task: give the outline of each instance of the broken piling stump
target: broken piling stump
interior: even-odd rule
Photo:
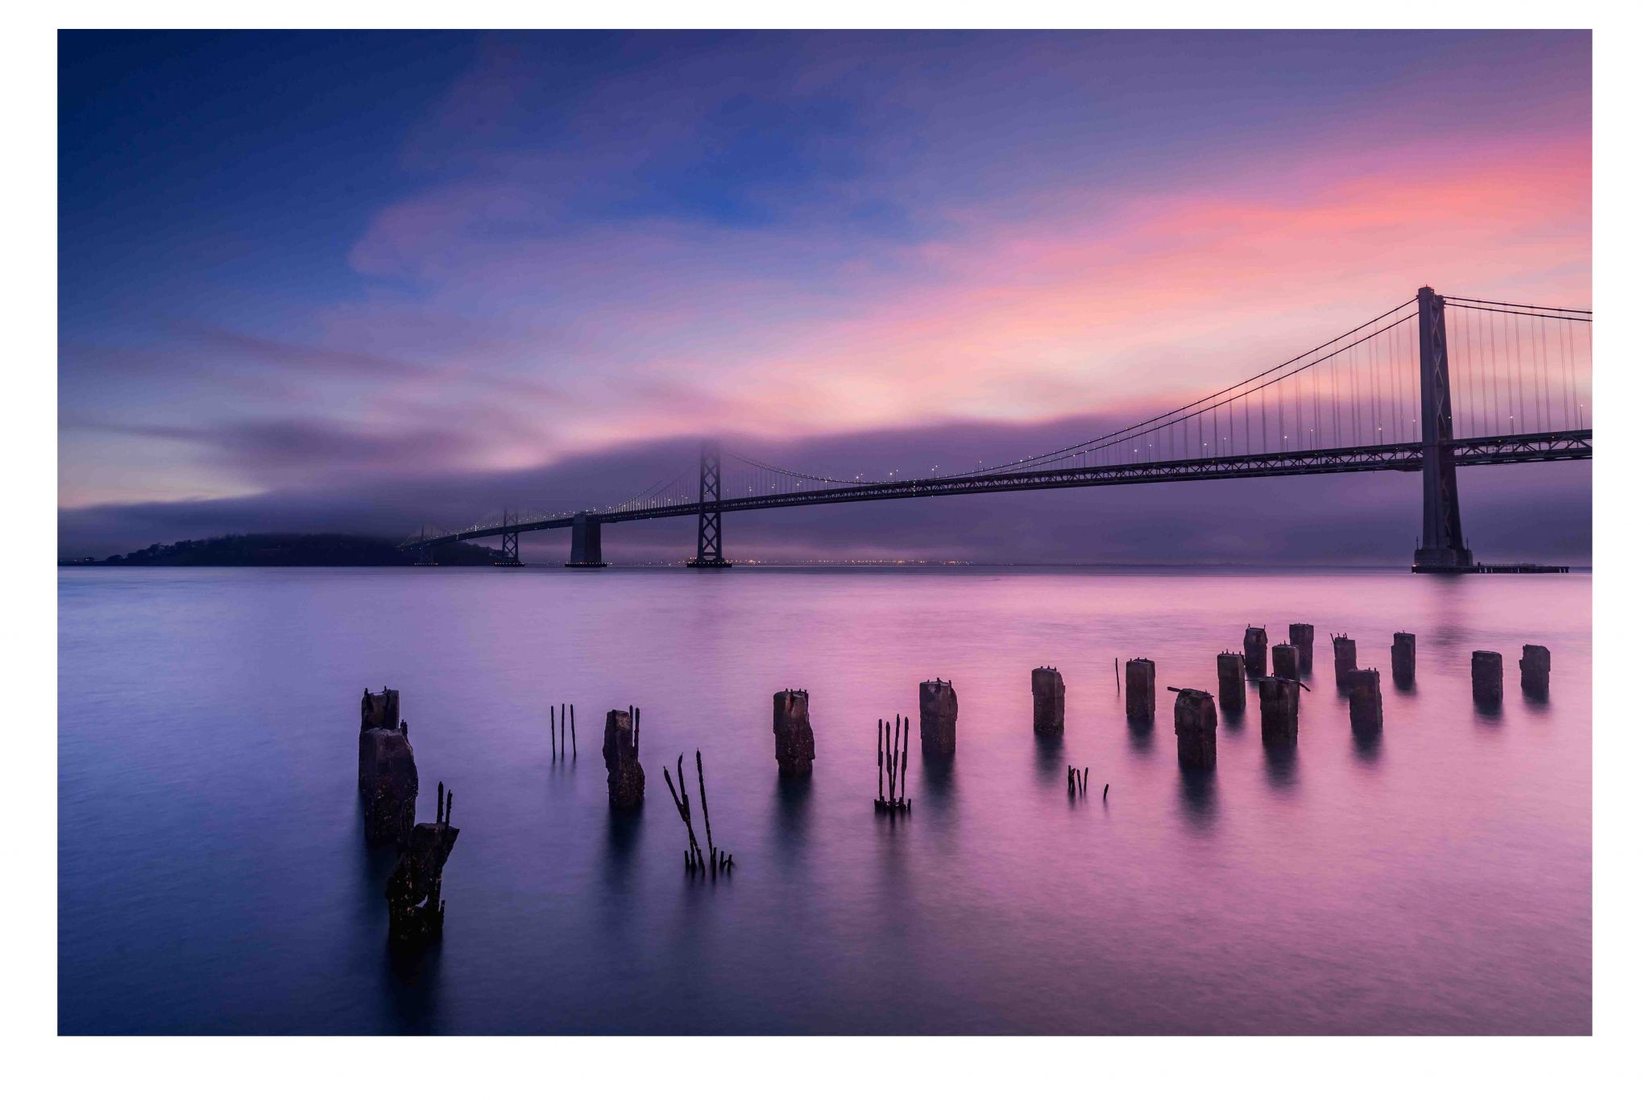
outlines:
[[[815,754],[814,737],[809,718],[809,699],[807,690],[785,690],[773,694],[773,731],[779,775],[786,777],[801,777],[810,775]]]
[[[1313,624],[1301,623],[1292,623],[1289,627],[1289,643],[1297,648],[1299,671],[1303,674],[1310,674],[1313,667],[1313,647],[1315,628]]]
[[[1216,734],[1217,720],[1215,700],[1209,693],[1196,689],[1181,689],[1170,686],[1167,690],[1176,693],[1174,721],[1179,763],[1185,768],[1205,770],[1214,768],[1216,761]]]
[[[602,752],[607,771],[607,779],[610,807],[619,810],[634,810],[643,802],[645,787],[645,774],[639,759],[639,708],[607,711]]]
[[[1474,701],[1483,706],[1500,706],[1503,693],[1503,674],[1501,653],[1494,651],[1473,651],[1471,659],[1471,682]]]
[[[1537,645],[1525,644],[1522,648],[1522,655],[1519,662],[1521,677],[1521,688],[1525,694],[1539,698],[1544,698],[1548,695],[1551,657],[1547,647]]]
[[[1351,726],[1355,736],[1370,737],[1379,734],[1383,727],[1382,697],[1379,671],[1375,669],[1356,669],[1348,674],[1348,689]]]
[[[1396,632],[1393,637],[1393,643],[1391,649],[1392,675],[1395,686],[1403,688],[1413,685],[1415,673],[1416,641],[1414,633]]]
[[[1267,674],[1267,650],[1268,638],[1264,626],[1258,628],[1251,625],[1246,628],[1243,645],[1244,660],[1246,675],[1253,680]]]
[[[955,754],[958,710],[957,696],[951,682],[935,679],[919,684],[920,749],[925,757],[949,757]]]
[[[1045,666],[1032,670],[1032,691],[1034,703],[1033,726],[1035,735],[1041,737],[1063,737],[1065,710],[1065,687],[1060,673],[1055,668]]]
[[[443,868],[455,845],[459,830],[451,826],[452,794],[438,783],[437,818],[435,823],[419,823],[412,828],[384,892],[388,906],[390,939],[401,946],[427,942],[440,936],[444,923],[444,902],[441,896]]]
[[[1229,712],[1244,711],[1246,704],[1245,671],[1243,655],[1233,651],[1226,651],[1217,655],[1217,674],[1220,708]]]
[[[1272,672],[1274,676],[1296,681],[1300,679],[1298,649],[1292,644],[1280,643],[1271,647],[1272,663]]]
[[[399,692],[386,688],[376,695],[364,690],[362,700],[362,729],[358,738],[358,789],[362,798],[365,836],[369,843],[401,843],[414,826],[418,785],[417,771],[405,721],[399,719]],[[396,723],[380,727],[379,722]]]
[[[1261,678],[1257,683],[1261,714],[1261,728],[1263,744],[1273,747],[1293,746],[1297,741],[1300,685],[1297,679],[1274,676]]]
[[[1132,658],[1125,665],[1125,704],[1127,718],[1137,721],[1151,721],[1155,715],[1155,662],[1145,658]]]
[[[1336,686],[1338,690],[1345,690],[1349,687],[1348,675],[1357,668],[1356,641],[1345,635],[1332,635],[1332,644]]]

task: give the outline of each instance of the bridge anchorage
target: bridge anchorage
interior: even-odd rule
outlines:
[[[506,564],[517,562],[521,532],[570,528],[570,568],[602,568],[602,527],[615,523],[690,517],[697,521],[697,554],[684,564],[694,569],[724,569],[722,518],[724,512],[1072,487],[1386,471],[1421,474],[1421,524],[1412,566],[1415,572],[1542,571],[1556,567],[1477,564],[1464,536],[1456,471],[1462,467],[1590,459],[1591,311],[1440,294],[1424,286],[1412,297],[1309,351],[1164,413],[1054,450],[964,472],[913,477],[838,477],[798,471],[723,450],[714,440],[701,443],[697,472],[681,470],[618,505],[536,516],[506,515],[458,531],[424,532],[402,544],[428,563],[438,545],[499,536]]]

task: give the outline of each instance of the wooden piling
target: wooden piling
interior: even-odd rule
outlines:
[[[779,774],[784,777],[803,777],[811,775],[815,751],[814,733],[811,727],[809,712],[809,696],[806,690],[787,689],[773,694],[773,724],[774,748]]]
[[[1245,667],[1242,653],[1226,651],[1217,655],[1217,674],[1220,708],[1229,712],[1242,712],[1246,706]]]
[[[1151,721],[1155,716],[1155,663],[1149,659],[1136,657],[1129,660],[1125,666],[1125,706],[1127,718],[1138,721]]]
[[[1313,624],[1301,623],[1292,623],[1289,627],[1289,641],[1297,648],[1299,671],[1304,675],[1310,675],[1313,667],[1313,647],[1315,628]]]
[[[926,757],[944,758],[954,756],[956,745],[956,729],[958,714],[958,702],[956,693],[951,683],[937,678],[919,683],[919,736],[921,753]]]
[[[1478,650],[1471,654],[1471,682],[1474,701],[1483,706],[1500,706],[1503,694],[1503,680],[1502,657],[1499,652]]]
[[[1396,687],[1406,688],[1412,685],[1415,677],[1416,657],[1416,639],[1414,633],[1402,632],[1395,632],[1391,652],[1392,679]]]
[[[1293,746],[1297,740],[1300,687],[1298,680],[1275,676],[1261,678],[1257,683],[1261,715],[1261,728],[1263,743],[1269,747]]]
[[[1356,641],[1345,635],[1332,635],[1332,644],[1336,686],[1338,690],[1345,690],[1349,687],[1348,675],[1357,668]]]
[[[1347,675],[1351,729],[1355,736],[1370,737],[1379,734],[1383,727],[1383,716],[1380,674],[1377,669],[1354,669]]]
[[[1548,695],[1551,659],[1549,648],[1539,645],[1525,644],[1522,648],[1522,655],[1519,662],[1521,677],[1521,688],[1525,694],[1538,698],[1544,698]]]
[[[1167,689],[1176,693],[1174,720],[1179,762],[1185,768],[1204,770],[1215,768],[1216,760],[1216,736],[1217,720],[1215,700],[1209,693],[1196,689],[1180,689],[1171,687]]]
[[[1033,716],[1034,735],[1041,737],[1062,737],[1064,730],[1065,704],[1065,687],[1059,671],[1049,665],[1032,670]]]
[[[1256,679],[1267,674],[1267,657],[1268,639],[1265,627],[1255,627],[1251,625],[1246,628],[1243,644],[1245,671],[1248,678]]]
[[[1296,681],[1300,680],[1300,674],[1298,649],[1292,644],[1280,643],[1271,647],[1273,675],[1283,678]]]

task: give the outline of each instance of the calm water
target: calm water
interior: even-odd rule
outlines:
[[[1590,576],[1419,578],[1404,574],[1043,571],[578,571],[546,570],[65,570],[60,572],[59,972],[63,1032],[1040,1033],[1588,1032],[1591,1027]],[[437,779],[453,786],[460,838],[446,874],[446,939],[412,962],[388,953],[382,889],[394,856],[363,847],[355,783],[359,694],[386,684],[400,688],[421,777],[420,820],[432,820]],[[1180,773],[1166,692],[1153,731],[1131,734],[1114,684],[1113,657],[1153,656],[1160,685],[1214,687],[1214,655],[1263,622],[1278,642],[1292,619],[1317,624],[1317,670],[1293,760],[1263,753],[1254,694],[1242,719],[1222,717],[1216,774],[1201,782]],[[875,719],[914,710],[919,679],[949,677],[960,695],[959,750],[949,775],[911,763],[912,815],[895,823],[873,814]],[[686,880],[680,868],[684,836],[658,769],[703,748],[716,838],[740,863],[731,881]],[[641,706],[646,811],[628,828],[609,821],[599,746],[603,711]],[[1385,734],[1373,744],[1355,742],[1331,673],[1330,632],[1350,632],[1385,682]],[[792,790],[776,780],[770,724],[773,691],[809,687],[818,754],[812,781]],[[1062,669],[1068,689],[1067,735],[1055,749],[1033,742],[1028,672],[1044,662]],[[1507,661],[1507,699],[1499,715],[1477,714],[1468,695],[1471,649],[1501,649]],[[1518,691],[1516,658],[1524,641],[1553,649],[1552,702],[1532,705]],[[545,714],[561,700],[579,705],[580,758],[551,764]],[[1389,684],[1392,631],[1419,635],[1418,687],[1406,695]],[[1067,799],[1066,763],[1092,769],[1088,798]]]

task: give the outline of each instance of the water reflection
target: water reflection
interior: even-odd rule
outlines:
[[[1298,785],[1297,769],[1298,761],[1297,747],[1294,742],[1282,744],[1264,744],[1263,749],[1268,783],[1272,788],[1281,792],[1293,792]]]
[[[1180,770],[1179,807],[1183,820],[1200,831],[1209,831],[1214,826],[1217,815],[1216,784],[1215,771],[1189,768],[1182,766]]]
[[[952,821],[955,799],[956,770],[953,757],[922,758],[920,770],[920,792],[924,801],[924,809],[948,827]]]
[[[1063,738],[1049,737],[1036,737],[1034,759],[1037,778],[1046,786],[1064,779],[1064,760],[1065,750]]]
[[[1373,733],[1360,734],[1355,731],[1352,735],[1352,741],[1355,758],[1361,763],[1367,765],[1373,765],[1379,762],[1382,748],[1382,733],[1377,731]]]
[[[772,815],[779,854],[787,864],[793,864],[806,847],[811,816],[812,783],[809,777],[776,776]]]
[[[1132,719],[1127,719],[1128,740],[1131,751],[1142,756],[1149,756],[1154,753],[1155,747],[1153,735],[1154,723],[1151,719]]]
[[[431,1034],[439,1027],[438,999],[442,952],[440,939],[426,945],[396,946],[386,939],[380,989],[385,1017],[395,1032],[402,1034]]]

